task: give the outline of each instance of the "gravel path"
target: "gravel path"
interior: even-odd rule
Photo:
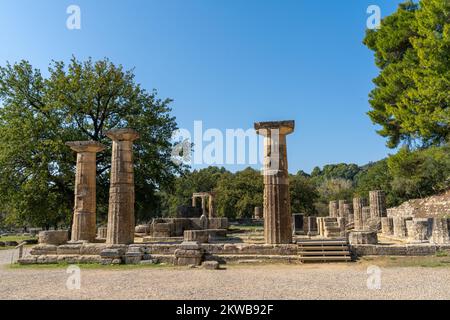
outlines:
[[[258,299],[423,299],[450,299],[450,268],[390,268],[382,269],[382,277],[381,290],[367,290],[367,268],[357,264],[333,264],[331,265],[315,265],[297,266],[283,265],[249,266],[242,265],[229,267],[225,270],[211,271],[198,269],[178,268],[149,268],[114,270],[110,269],[81,269],[81,287],[78,291],[65,288],[68,275],[65,269],[46,269],[32,268],[12,269],[6,266],[0,266],[0,299]],[[9,263],[10,251],[0,251],[0,263]]]

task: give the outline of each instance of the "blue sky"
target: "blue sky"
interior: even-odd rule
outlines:
[[[373,54],[361,43],[365,33],[368,5],[379,5],[383,17],[395,11],[399,1],[383,0],[308,1],[304,0],[137,0],[130,1],[84,0],[0,1],[0,65],[26,58],[37,68],[46,69],[51,59],[68,61],[73,54],[80,59],[109,57],[113,62],[122,64],[127,68],[135,68],[136,80],[148,89],[156,88],[162,98],[169,97],[174,99],[173,112],[180,127],[191,130],[195,120],[203,120],[203,127],[220,129],[251,128],[255,121],[296,119],[296,132],[287,138],[290,172],[301,170],[309,172],[316,166],[342,162],[362,164],[381,159],[393,151],[386,148],[384,139],[376,134],[376,128],[365,113],[369,110],[368,95],[373,86],[372,80],[378,73],[373,60]],[[67,7],[73,3],[81,8],[81,30],[66,29]],[[232,170],[243,168],[238,166],[227,166]]]

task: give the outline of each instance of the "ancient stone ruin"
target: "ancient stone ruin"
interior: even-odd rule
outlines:
[[[97,142],[91,141],[66,142],[66,144],[73,150],[77,152],[77,161],[76,168],[74,209],[71,241],[83,241],[94,242],[96,237],[96,153],[104,150],[105,146]]]
[[[134,180],[133,151],[132,147],[133,143],[139,136],[137,132],[131,129],[117,129],[106,132],[106,135],[113,140],[112,151],[110,188],[107,235],[106,242],[109,244],[130,244],[134,242],[134,230],[135,226],[134,205],[135,198],[134,189]]]
[[[263,207],[254,207],[253,226],[261,226],[264,221],[264,230],[256,231],[230,228],[229,219],[216,216],[215,192],[201,192],[192,194],[192,206],[181,206],[173,217],[155,218],[149,222],[135,225],[134,196],[133,142],[140,137],[133,129],[117,129],[106,133],[112,140],[111,176],[107,226],[96,226],[96,153],[103,151],[105,147],[99,143],[90,141],[67,142],[68,146],[77,153],[75,184],[75,202],[71,238],[66,230],[42,231],[39,235],[39,244],[32,249],[29,255],[19,259],[19,263],[26,264],[75,263],[128,264],[148,264],[163,262],[178,265],[204,265],[216,270],[220,262],[251,261],[300,263],[309,262],[350,261],[360,255],[424,255],[450,249],[450,191],[438,196],[409,201],[395,208],[387,209],[385,193],[380,190],[370,191],[368,199],[358,196],[351,200],[337,199],[329,202],[329,216],[323,217],[308,216],[301,213],[291,214],[289,190],[286,136],[294,131],[295,121],[276,122],[260,122],[255,124],[256,132],[264,137],[264,165],[263,169],[264,193]],[[200,198],[202,207],[197,206]]]
[[[289,183],[288,176],[287,149],[286,136],[294,131],[295,125],[295,121],[283,121],[279,122],[263,122],[255,123],[255,128],[256,132],[264,137],[264,202],[265,242],[268,244],[287,244],[292,243],[292,224],[290,208]]]

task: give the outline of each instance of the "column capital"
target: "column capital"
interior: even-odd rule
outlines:
[[[139,138],[139,133],[133,129],[129,128],[121,128],[119,129],[113,129],[106,132],[105,135],[111,139],[117,141],[133,141]]]
[[[267,136],[270,129],[271,130],[279,130],[279,134],[284,135],[285,135],[289,134],[293,132],[295,128],[295,121],[293,120],[289,120],[285,121],[279,121],[261,122],[257,122],[253,125],[258,134],[265,136]]]
[[[65,143],[65,145],[69,147],[74,151],[81,153],[85,152],[86,153],[95,153],[103,151],[106,147],[102,144],[96,141],[70,141]]]

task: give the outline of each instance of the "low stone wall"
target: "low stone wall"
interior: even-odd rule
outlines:
[[[387,215],[390,217],[409,217],[424,218],[437,217],[442,218],[446,216],[450,215],[450,190],[442,194],[421,199],[417,199],[411,200],[405,202],[399,206],[394,208],[387,209]]]
[[[156,238],[179,237],[183,237],[184,231],[189,230],[203,230],[201,218],[161,218],[159,219],[155,219],[153,223],[149,226],[148,233],[152,236]],[[209,218],[207,229],[228,229],[228,218]],[[140,226],[139,231],[144,231],[144,226]]]
[[[283,245],[241,244],[199,244],[195,242],[186,241],[180,244],[143,244],[121,245],[93,244],[84,243],[74,244],[66,244],[58,246],[54,245],[38,245],[32,248],[29,256],[19,259],[19,263],[24,264],[44,264],[67,263],[75,264],[92,263],[113,264],[130,263],[134,264],[144,262],[155,261],[181,265],[186,264],[198,264],[204,260],[213,260],[222,262],[241,259],[257,258],[273,260],[273,259],[296,260],[298,249],[297,244]]]
[[[410,217],[396,216],[392,217],[382,218],[382,224],[383,226],[382,231],[383,235],[397,239],[412,242],[428,242],[438,244],[450,244],[450,219],[444,218],[416,218]]]
[[[446,250],[450,250],[450,245],[418,244],[407,244],[403,245],[351,245],[350,248],[352,252],[355,256],[418,256],[435,255],[439,251]]]

